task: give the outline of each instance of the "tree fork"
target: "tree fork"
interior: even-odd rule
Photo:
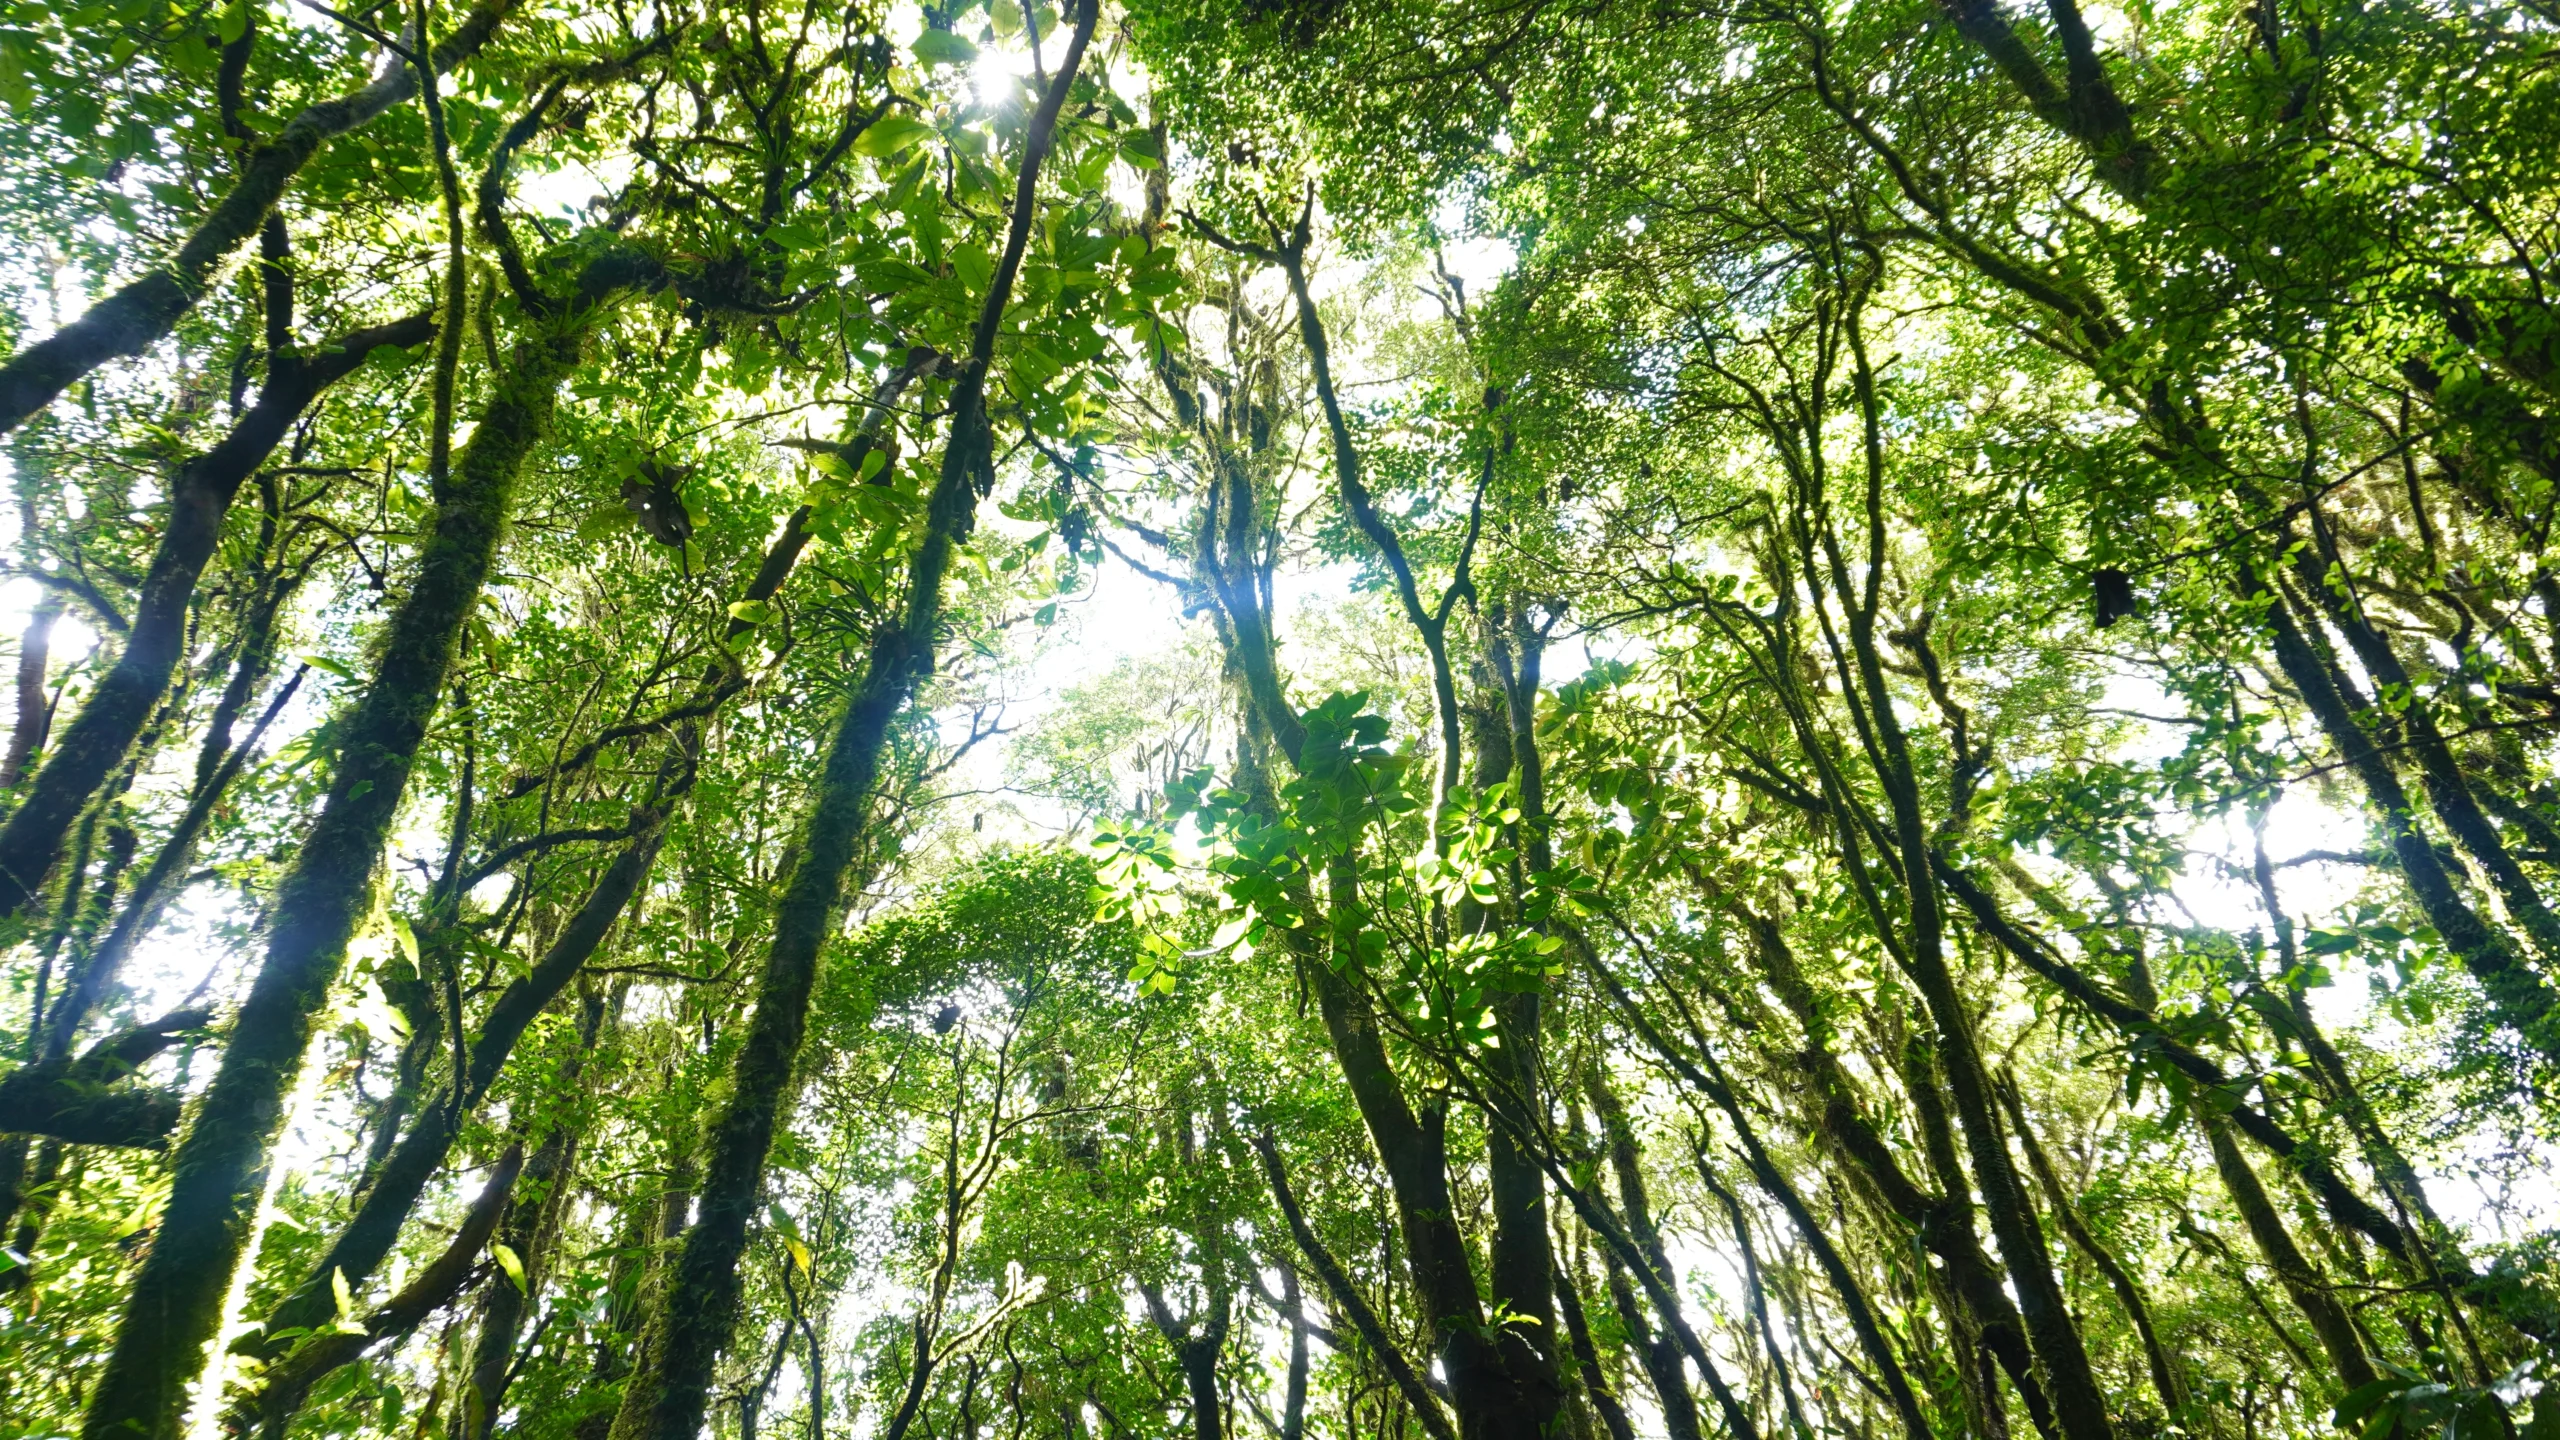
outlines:
[[[714,1362],[731,1337],[739,1289],[738,1266],[755,1212],[766,1160],[805,1032],[821,947],[837,916],[844,881],[864,827],[889,726],[931,670],[944,582],[956,549],[974,529],[976,500],[993,482],[992,432],[984,390],[1000,323],[1036,217],[1039,177],[1060,115],[1098,21],[1098,0],[1076,6],[1072,36],[1028,127],[1007,236],[954,387],[951,434],[928,506],[926,532],[911,563],[905,615],[873,638],[865,674],[843,713],[777,918],[747,1038],[735,1064],[733,1090],[711,1129],[697,1222],[684,1239],[669,1283],[657,1299],[611,1432],[612,1440],[693,1440],[705,1413]]]
[[[340,759],[322,807],[277,892],[267,955],[231,1028],[222,1063],[175,1158],[173,1187],[157,1234],[128,1297],[110,1357],[83,1419],[84,1440],[162,1440],[175,1432],[189,1387],[203,1365],[262,1193],[268,1157],[313,1029],[363,911],[418,748],[442,694],[457,644],[497,551],[523,464],[548,430],[560,383],[577,361],[603,295],[590,295],[590,303],[518,343],[444,492],[411,589],[392,615],[375,672],[346,720]]]
[[[307,355],[274,356],[275,372],[254,405],[214,447],[187,463],[171,486],[170,513],[145,575],[121,654],[43,760],[22,803],[0,828],[0,919],[21,913],[38,896],[69,829],[150,720],[184,651],[190,605],[235,494],[321,392],[354,371],[379,347],[409,348],[426,341],[437,329],[432,314],[422,312],[370,329],[353,331]]]
[[[141,355],[166,334],[209,288],[217,266],[259,231],[291,182],[327,140],[361,127],[410,97],[416,68],[397,56],[387,57],[373,81],[361,89],[304,108],[273,140],[252,152],[234,184],[171,257],[91,307],[78,318],[0,364],[0,435],[17,427],[78,380],[109,360]],[[512,5],[512,0],[481,0],[459,26],[434,48],[432,64],[447,71],[481,49]]]

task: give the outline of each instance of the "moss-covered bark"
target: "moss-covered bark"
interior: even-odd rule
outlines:
[[[607,868],[537,964],[503,991],[472,1040],[458,1095],[451,1084],[424,1107],[377,1173],[353,1215],[298,1288],[264,1322],[266,1333],[304,1329],[323,1322],[334,1311],[333,1273],[352,1285],[363,1285],[390,1252],[419,1196],[444,1163],[463,1124],[497,1078],[523,1033],[579,973],[645,882],[663,838],[663,814],[642,817],[641,831]],[[260,1344],[259,1353],[272,1354],[279,1346]]]
[[[379,346],[411,347],[424,342],[435,330],[432,315],[421,313],[347,335],[307,356],[276,356],[275,372],[257,400],[215,447],[185,464],[172,486],[168,518],[145,575],[122,652],[45,757],[20,805],[0,828],[0,919],[23,912],[37,896],[69,830],[149,721],[185,648],[191,602],[236,493],[323,389],[347,376]]]
[[[873,637],[865,670],[837,727],[776,920],[747,1036],[735,1063],[730,1094],[710,1131],[699,1212],[642,1334],[637,1362],[611,1429],[612,1440],[693,1440],[703,1422],[714,1362],[731,1337],[739,1296],[738,1268],[759,1203],[765,1161],[797,1065],[823,942],[839,917],[844,879],[860,845],[890,723],[932,670],[945,581],[956,550],[974,529],[977,499],[992,485],[992,432],[984,390],[997,332],[1036,219],[1038,177],[1098,17],[1097,0],[1082,0],[1075,10],[1073,35],[1028,127],[1007,236],[954,387],[951,432],[928,508],[925,534],[911,562],[903,615]]]
[[[249,157],[235,183],[172,256],[130,282],[45,339],[24,348],[0,366],[0,434],[16,427],[93,369],[112,359],[140,355],[164,336],[211,286],[219,265],[257,233],[295,176],[327,140],[363,126],[411,96],[415,85],[414,67],[393,59],[364,88],[306,107]],[[511,0],[484,0],[433,50],[437,69],[448,69],[480,50],[511,6]]]
[[[2195,1101],[2192,1109],[2207,1138],[2219,1177],[2263,1258],[2307,1320],[2328,1357],[2342,1389],[2353,1392],[2378,1378],[2352,1317],[2313,1264],[2301,1251],[2261,1183],[2232,1139],[2230,1126],[2206,1098]]]
[[[373,674],[343,728],[338,763],[320,813],[276,892],[268,953],[230,1030],[222,1063],[175,1158],[172,1191],[148,1256],[134,1282],[111,1354],[83,1422],[87,1440],[155,1440],[175,1433],[190,1383],[201,1368],[261,1195],[268,1156],[320,1009],[362,914],[415,756],[441,695],[462,628],[476,606],[510,510],[520,470],[550,424],[559,385],[578,357],[595,312],[589,306],[520,340],[493,390],[436,511],[410,591],[393,612]]]

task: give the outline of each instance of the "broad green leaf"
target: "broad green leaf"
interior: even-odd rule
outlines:
[[[1122,133],[1118,141],[1117,150],[1122,159],[1141,170],[1158,169],[1164,162],[1163,147],[1155,135],[1148,131],[1131,129]]]
[[[492,1242],[490,1249],[492,1256],[520,1294],[529,1294],[529,1284],[526,1269],[521,1259],[511,1247],[502,1242]]]
[[[975,44],[952,32],[927,27],[919,34],[911,49],[917,58],[929,66],[956,65],[969,63],[977,58],[978,50]]]
[[[902,114],[892,113],[872,122],[855,141],[852,147],[856,153],[875,158],[889,157],[934,134],[932,127]]]

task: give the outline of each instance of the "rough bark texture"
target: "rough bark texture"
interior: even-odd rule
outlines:
[[[2129,1271],[2088,1226],[2035,1135],[2021,1103],[2014,1082],[2003,1079],[2001,1096],[2022,1150],[2060,1228],[2102,1274],[2117,1295],[2141,1341],[2155,1391],[2169,1416],[2179,1416],[2186,1407],[2185,1393],[2173,1363],[2158,1334],[2147,1299]]]
[[[189,1384],[202,1366],[263,1189],[267,1160],[315,1022],[362,916],[416,750],[442,693],[459,636],[478,600],[507,519],[521,467],[550,424],[559,384],[578,359],[592,308],[519,341],[457,465],[452,489],[436,497],[437,514],[409,592],[393,612],[374,673],[345,723],[339,762],[319,815],[278,889],[268,952],[231,1030],[220,1067],[175,1158],[172,1197],[131,1291],[110,1357],[84,1419],[85,1440],[160,1440],[176,1431]]]
[[[1622,1404],[1611,1390],[1601,1364],[1576,1282],[1559,1266],[1554,1278],[1555,1294],[1582,1383],[1584,1395],[1601,1418],[1610,1440],[1636,1440],[1632,1425]]]
[[[164,1145],[178,1118],[183,1098],[175,1093],[142,1087],[108,1088],[170,1045],[181,1032],[202,1026],[210,1016],[203,1010],[179,1011],[104,1039],[78,1058],[57,1057],[22,1067],[0,1081],[0,1132],[40,1136],[69,1143],[156,1149]]]
[[[80,1030],[114,984],[135,943],[148,930],[213,811],[271,723],[296,692],[302,676],[298,674],[276,694],[244,743],[222,756],[198,782],[187,809],[137,881],[111,929],[45,1019],[47,1053],[68,1054]],[[218,733],[207,738],[207,755],[227,736]]]
[[[312,1387],[329,1373],[361,1357],[374,1344],[403,1335],[460,1294],[472,1278],[479,1255],[497,1229],[514,1186],[527,1163],[520,1143],[503,1152],[490,1178],[468,1208],[447,1247],[394,1296],[362,1318],[356,1330],[326,1330],[313,1333],[264,1375],[256,1389],[240,1401],[227,1418],[234,1435],[256,1426],[268,1440],[280,1440]]]

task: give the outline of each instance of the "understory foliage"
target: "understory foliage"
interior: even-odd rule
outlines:
[[[0,561],[17,671],[0,811],[0,1438],[394,1440],[1484,1440],[2560,1436],[2560,14],[2545,0],[2068,1],[951,0],[918,6],[101,0],[0,6],[0,429],[15,505]]]

